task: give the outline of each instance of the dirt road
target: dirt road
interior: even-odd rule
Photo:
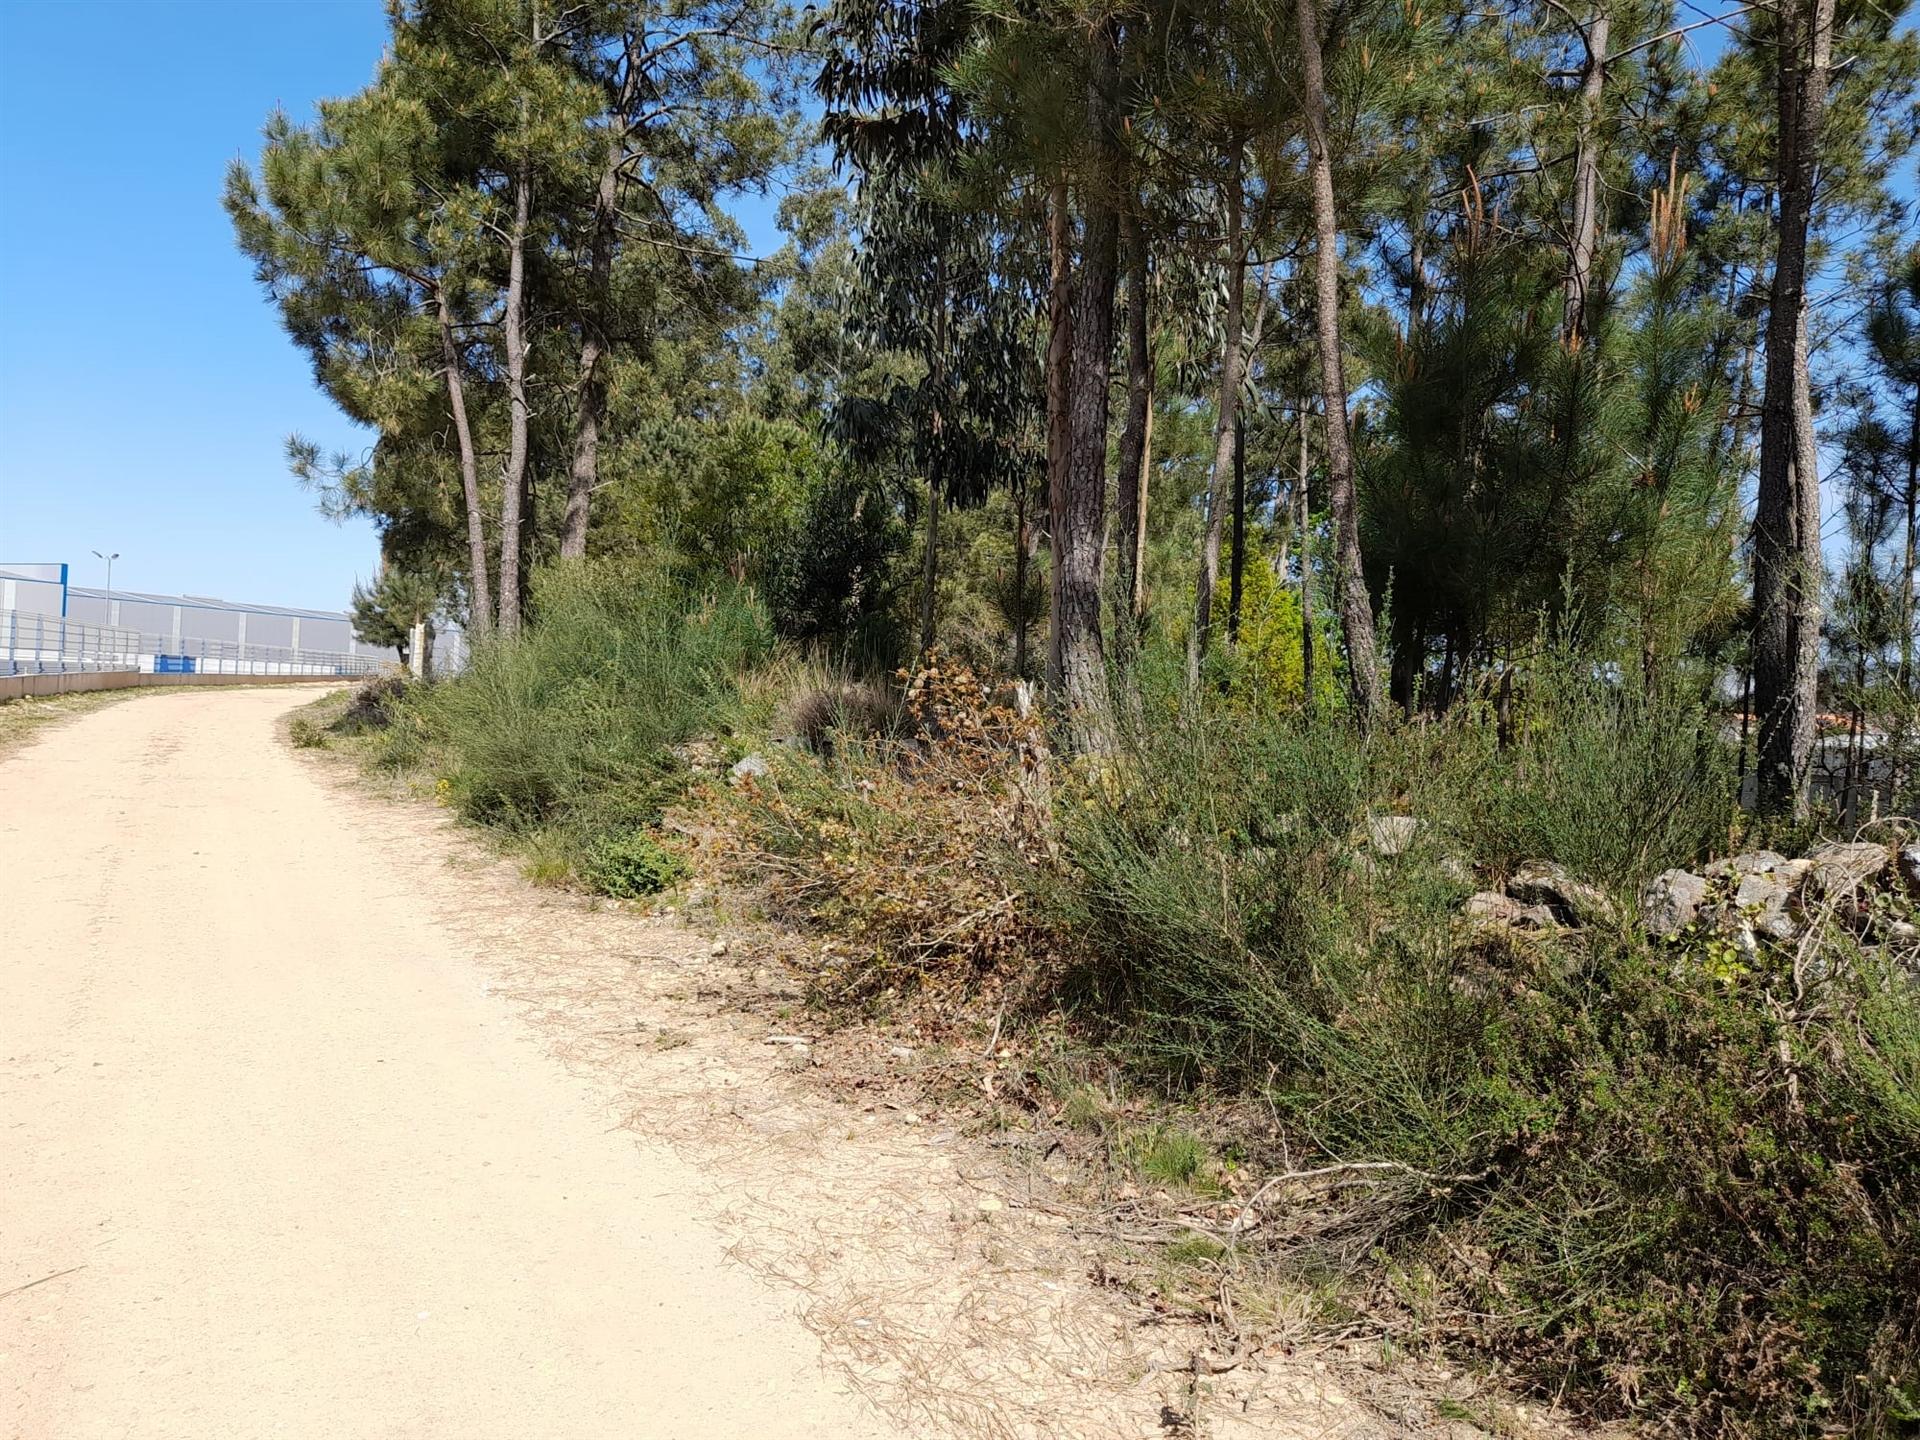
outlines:
[[[695,1217],[708,1184],[693,1164],[610,1127],[581,1080],[554,1063],[480,969],[470,941],[421,905],[418,881],[274,734],[278,716],[308,696],[282,691],[162,694],[79,718],[0,761],[0,1434],[32,1440],[248,1437],[853,1437],[902,1433],[851,1391],[785,1296],[727,1257],[725,1236]]]
[[[973,1047],[941,1058],[863,1026],[820,1038],[787,969],[709,903],[698,924],[534,887],[433,805],[372,795],[347,762],[289,748],[279,731],[302,691],[157,694],[65,720],[0,756],[0,1440],[368,1440],[705,1440],[919,1436],[975,1440],[1374,1440],[1405,1434],[1272,1325],[1270,1340],[1218,1359],[1221,1335],[1165,1315],[1115,1284],[1110,1240],[1077,1231],[1073,1173],[922,1098],[950,1090],[956,1063],[991,1097],[995,1060]]]

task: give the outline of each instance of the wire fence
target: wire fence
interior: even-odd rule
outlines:
[[[60,616],[0,609],[0,675],[101,671],[186,674],[358,676],[377,672],[393,662],[375,656],[290,648],[181,636],[163,636],[115,627],[90,625]]]

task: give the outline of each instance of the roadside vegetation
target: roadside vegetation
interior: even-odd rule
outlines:
[[[539,626],[481,650],[467,676],[406,692],[375,733],[369,761],[425,779],[444,802],[521,850],[535,878],[631,899],[671,890],[690,875],[725,884],[804,942],[790,953],[821,1024],[907,1024],[995,1054],[1007,1124],[1072,1137],[1095,1193],[1152,1237],[1142,1293],[1244,1331],[1281,1308],[1310,1330],[1376,1334],[1406,1354],[1448,1357],[1579,1414],[1641,1418],[1694,1434],[1901,1433],[1913,1425],[1920,1285],[1920,992],[1911,933],[1917,879],[1892,858],[1845,898],[1803,891],[1789,939],[1755,930],[1738,904],[1655,934],[1641,914],[1648,878],[1775,843],[1799,851],[1814,831],[1758,824],[1735,803],[1739,748],[1697,687],[1625,687],[1573,647],[1549,647],[1518,700],[1357,731],[1341,709],[1255,702],[1219,681],[1189,692],[1180,653],[1151,647],[1138,661],[1138,702],[1102,755],[1061,756],[1017,691],[949,658],[861,681],[775,646],[755,597],[727,586],[702,594],[622,569],[590,565],[541,577]],[[1543,898],[1534,916],[1475,908],[1507,889]],[[1869,830],[1893,857],[1915,831],[1897,820]]]
[[[46,697],[26,697],[0,702],[0,756],[16,749],[46,725],[116,704],[142,693],[136,690],[88,692]]]
[[[1888,7],[1379,4],[1029,6],[838,0],[799,19],[783,7],[406,0],[373,83],[304,124],[274,116],[258,170],[235,165],[225,197],[239,243],[330,397],[380,438],[357,459],[290,442],[291,467],[328,513],[376,522],[384,567],[356,608],[371,635],[458,624],[472,648],[464,669],[299,732],[327,744],[339,733],[520,853],[535,879],[634,902],[725,882],[783,932],[820,1020],[923,1027],[985,1059],[995,1123],[1045,1128],[1113,1181],[1094,1230],[1156,1243],[1155,1292],[1235,1334],[1294,1294],[1319,1329],[1459,1362],[1578,1415],[1693,1436],[1904,1435],[1920,1427],[1919,609],[1920,271],[1908,176],[1920,123],[1920,40]],[[754,256],[733,207],[777,189],[783,243]]]

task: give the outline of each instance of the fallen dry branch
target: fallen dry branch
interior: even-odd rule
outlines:
[[[1227,1244],[1235,1244],[1255,1211],[1269,1194],[1279,1186],[1341,1177],[1327,1189],[1344,1188],[1349,1185],[1375,1183],[1395,1175],[1410,1177],[1440,1191],[1456,1185],[1475,1183],[1486,1178],[1490,1172],[1485,1170],[1470,1174],[1443,1174],[1422,1170],[1396,1161],[1365,1161],[1344,1163],[1287,1172],[1270,1177],[1246,1201],[1228,1233]]]

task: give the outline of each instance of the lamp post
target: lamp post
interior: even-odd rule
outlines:
[[[105,625],[110,628],[113,622],[112,569],[113,562],[121,557],[119,552],[106,553],[95,550],[91,553],[106,562],[106,604]]]

